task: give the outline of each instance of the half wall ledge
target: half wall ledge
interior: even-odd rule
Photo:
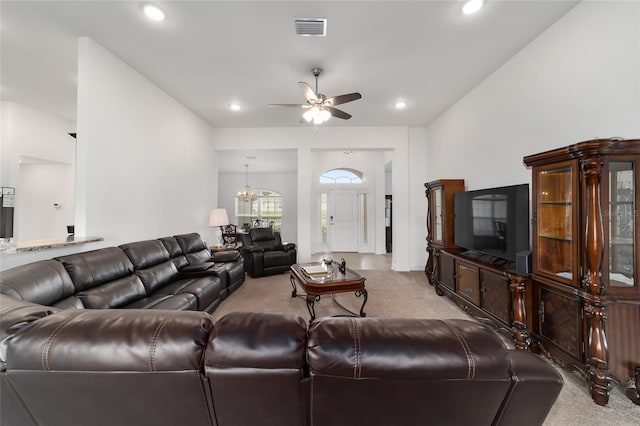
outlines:
[[[49,249],[70,246],[94,242],[104,241],[103,237],[88,237],[70,236],[63,239],[32,240],[30,241],[18,242],[16,248],[16,252],[23,252],[44,250]]]

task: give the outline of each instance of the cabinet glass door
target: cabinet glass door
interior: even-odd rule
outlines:
[[[634,163],[630,161],[609,162],[609,192],[608,209],[604,212],[609,225],[609,263],[609,286],[630,288],[635,285],[634,278],[634,261],[635,257],[634,250],[636,210],[635,203],[635,172],[633,167]]]
[[[433,231],[434,241],[441,242],[443,239],[443,221],[442,217],[443,205],[443,193],[441,189],[436,189],[433,194],[434,194],[434,218],[433,216],[434,229]]]
[[[576,278],[574,259],[573,220],[573,200],[574,196],[573,183],[573,167],[569,165],[566,167],[554,169],[539,170],[536,175],[537,186],[536,203],[536,212],[537,218],[535,235],[538,253],[536,260],[536,268],[538,272],[546,273],[572,281]]]

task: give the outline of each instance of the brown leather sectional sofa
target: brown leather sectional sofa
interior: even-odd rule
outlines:
[[[94,309],[133,308],[213,311],[227,295],[239,287],[245,280],[243,260],[238,252],[228,252],[212,253],[196,232],[153,240],[142,241],[59,257],[55,259],[36,262],[3,271],[0,275],[0,292],[19,300],[23,300],[60,309]]]
[[[208,274],[206,266],[195,261],[207,257],[183,243],[181,255],[174,256],[154,243],[140,242],[102,251],[103,258],[94,251],[64,257],[21,270],[25,284],[16,298],[7,282],[17,282],[16,271],[2,274],[0,303],[0,422],[3,426],[80,425],[192,425],[318,425],[469,425],[541,425],[562,388],[562,377],[545,361],[531,353],[506,349],[495,332],[473,321],[333,317],[316,320],[308,326],[306,320],[290,313],[232,312],[216,322],[209,313],[195,310],[215,308],[216,300],[210,301],[210,291],[198,277],[223,293],[222,279]],[[146,294],[135,300],[129,296],[137,292]],[[194,254],[191,262],[179,267],[188,256]]]
[[[51,314],[48,308],[2,296],[1,390],[2,425],[106,425],[158,426],[163,425],[311,425],[319,426],[364,425],[541,425],[562,387],[562,379],[551,366],[534,354],[506,349],[495,332],[469,320],[419,320],[413,319],[325,318],[314,321],[307,330],[306,320],[293,314],[232,312],[216,322],[205,312],[131,309],[99,310],[66,310]]]

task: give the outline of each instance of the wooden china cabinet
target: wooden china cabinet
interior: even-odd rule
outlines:
[[[591,395],[594,401],[601,405],[607,404],[611,387],[614,382],[626,388],[627,397],[640,405],[640,291],[638,269],[640,265],[638,205],[640,194],[637,189],[640,184],[640,140],[598,139],[524,157],[525,164],[532,168],[532,302],[531,323],[534,348],[560,364],[577,368],[589,382]]]
[[[440,249],[456,248],[454,241],[454,210],[453,205],[455,192],[460,192],[464,191],[464,179],[443,179],[430,182],[424,184],[427,201],[427,249],[427,261],[425,267],[425,274],[430,284],[435,286],[438,263],[435,259],[438,254]]]

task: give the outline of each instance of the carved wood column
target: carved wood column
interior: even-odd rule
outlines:
[[[588,158],[582,162],[586,183],[586,192],[587,210],[585,243],[587,267],[582,282],[583,287],[592,295],[599,295],[604,293],[604,287],[602,281],[602,265],[604,249],[604,239],[603,216],[601,205],[601,180],[602,160],[600,157]]]
[[[604,324],[607,318],[605,305],[597,302],[585,302],[584,310],[588,323],[588,334],[587,360],[591,395],[594,401],[600,405],[607,405],[609,398],[609,393],[612,384],[608,369],[608,350]]]
[[[433,275],[433,265],[434,263],[433,258],[434,254],[433,253],[434,249],[431,245],[432,237],[431,208],[431,189],[428,183],[425,183],[425,194],[427,201],[427,216],[426,220],[427,234],[426,241],[427,239],[427,261],[425,267],[425,274],[430,284],[434,286]]]
[[[586,360],[589,376],[591,396],[595,402],[601,405],[607,404],[611,385],[611,379],[608,367],[608,347],[605,329],[606,311],[606,305],[600,301],[600,296],[604,294],[605,288],[602,279],[602,267],[604,251],[604,232],[601,193],[601,184],[602,160],[599,156],[582,160],[586,189],[586,207],[587,211],[586,222],[585,248],[586,254],[586,268],[582,283],[583,288],[588,292],[588,299],[584,301],[583,309],[587,320],[587,331]]]
[[[531,339],[527,330],[526,306],[525,299],[527,278],[520,276],[509,276],[510,280],[510,288],[512,303],[513,318],[512,329],[514,341],[516,349],[527,351],[529,350]]]

